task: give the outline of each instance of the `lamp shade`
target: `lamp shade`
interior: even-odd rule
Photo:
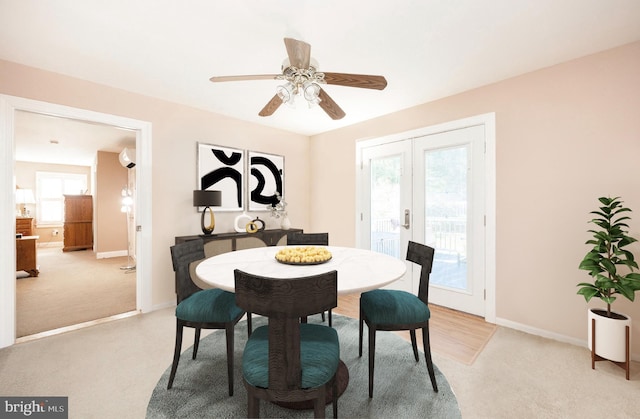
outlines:
[[[213,190],[193,190],[193,206],[200,207],[204,207],[221,206],[222,200],[221,191]]]
[[[16,204],[34,204],[36,203],[33,192],[31,189],[16,189]]]

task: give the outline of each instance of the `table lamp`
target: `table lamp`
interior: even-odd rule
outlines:
[[[221,195],[221,191],[209,190],[193,190],[193,206],[198,207],[203,207],[201,218],[201,227],[204,235],[210,235],[213,231],[215,227],[215,220],[213,210],[209,207],[217,206],[221,206],[222,199]],[[208,226],[205,225],[205,214],[207,210],[209,210],[210,216],[210,222]]]
[[[32,189],[22,189],[18,188],[16,191],[16,204],[21,205],[21,217],[27,217],[26,204],[34,204],[36,203]]]

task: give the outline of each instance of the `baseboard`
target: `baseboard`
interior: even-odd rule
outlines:
[[[51,241],[47,242],[39,240],[37,242],[37,247],[40,248],[62,248],[64,245],[63,241]]]
[[[73,325],[63,327],[31,335],[16,338],[15,343],[24,343],[42,338],[56,335],[77,330],[84,328],[130,317],[140,314],[140,312],[136,310],[118,314],[105,318],[93,320]]]
[[[98,259],[111,258],[118,257],[127,256],[127,251],[125,250],[120,250],[118,251],[104,252],[100,252],[96,253],[96,258]]]
[[[575,338],[541,329],[532,327],[527,325],[501,318],[496,318],[496,324],[505,327],[516,330],[533,335],[561,342],[566,343],[585,348],[588,348],[588,343],[586,339],[584,340]],[[630,357],[632,361],[640,361],[640,353],[631,353]]]
[[[161,310],[164,309],[174,307],[176,306],[176,301],[174,300],[175,301],[170,301],[155,305],[152,306],[152,310],[151,311]]]

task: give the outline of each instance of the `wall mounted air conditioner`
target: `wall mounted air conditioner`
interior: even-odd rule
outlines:
[[[136,164],[135,161],[136,151],[135,149],[131,149],[125,148],[120,152],[119,157],[120,164],[124,167],[129,169],[133,168]]]

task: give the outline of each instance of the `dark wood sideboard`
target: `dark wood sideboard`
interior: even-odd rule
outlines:
[[[224,242],[231,252],[237,250],[242,247],[238,244],[244,239],[253,238],[258,239],[268,246],[276,246],[281,239],[289,234],[296,233],[302,233],[303,229],[292,228],[287,230],[278,229],[262,230],[255,233],[240,233],[236,232],[205,235],[179,236],[175,236],[175,244],[177,244],[200,238],[204,241],[205,245],[210,242],[215,241]]]

